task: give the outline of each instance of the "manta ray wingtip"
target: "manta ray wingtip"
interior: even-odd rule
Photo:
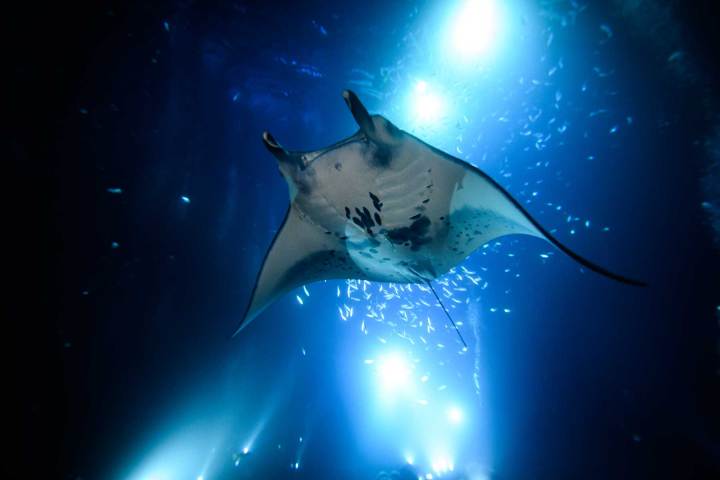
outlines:
[[[244,328],[244,325],[241,324],[234,332],[230,337],[230,339],[235,339]]]
[[[242,320],[239,325],[234,332],[230,337],[232,339],[236,338],[240,333],[242,331],[251,323],[251,319],[249,319],[246,315]]]

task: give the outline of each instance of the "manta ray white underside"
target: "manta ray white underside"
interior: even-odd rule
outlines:
[[[370,115],[353,92],[343,91],[343,97],[360,128],[354,135],[322,150],[311,152],[292,152],[285,149],[267,132],[263,134],[264,143],[277,159],[282,174],[289,186],[290,204],[285,218],[264,259],[245,314],[238,331],[245,327],[276,299],[298,286],[325,279],[365,279],[373,281],[412,283],[428,283],[460,263],[477,248],[501,236],[513,234],[525,234],[544,239],[589,269],[621,282],[637,285],[641,283],[610,272],[579,256],[560,243],[531,217],[512,196],[480,169],[436,149],[397,127],[380,115]]]

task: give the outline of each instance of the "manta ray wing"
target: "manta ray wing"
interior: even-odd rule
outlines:
[[[414,137],[407,135],[433,153],[427,157],[441,157],[446,165],[453,164],[464,171],[462,186],[464,192],[459,190],[454,196],[451,208],[451,223],[463,225],[457,229],[456,236],[462,231],[467,237],[469,229],[473,229],[467,241],[466,251],[472,251],[494,239],[509,234],[525,234],[538,237],[546,240],[578,263],[592,271],[622,283],[637,286],[646,286],[645,282],[632,279],[612,272],[581,256],[559,241],[538,222],[511,194],[480,169],[429,145]],[[441,163],[435,160],[436,165]]]
[[[301,285],[325,279],[344,278],[357,278],[359,273],[338,240],[324,232],[301,214],[295,207],[291,205],[282,224],[268,250],[255,283],[243,320],[234,335],[243,329],[267,307],[282,295]]]

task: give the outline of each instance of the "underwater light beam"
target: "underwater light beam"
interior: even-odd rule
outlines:
[[[410,107],[412,118],[417,124],[430,124],[440,119],[444,112],[444,103],[441,97],[433,91],[425,80],[418,80],[415,85],[409,98],[410,102]]]
[[[455,407],[451,407],[447,412],[447,416],[450,422],[454,424],[459,424],[462,420],[463,417],[462,412],[459,408]]]
[[[497,33],[498,17],[496,7],[493,0],[468,0],[458,9],[451,26],[450,43],[454,51],[467,60],[471,60],[488,51]]]
[[[408,384],[410,373],[410,368],[404,357],[400,354],[394,353],[382,359],[378,368],[381,381],[384,386],[390,388],[401,387]]]

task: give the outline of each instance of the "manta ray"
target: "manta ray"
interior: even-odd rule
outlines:
[[[262,133],[264,144],[277,160],[279,169],[289,188],[290,204],[282,224],[271,244],[263,261],[237,334],[279,297],[299,286],[326,279],[362,279],[380,282],[415,283],[429,285],[448,317],[448,313],[430,282],[461,263],[478,248],[499,237],[516,234],[529,235],[545,240],[586,268],[617,281],[633,285],[644,284],[609,271],[580,256],[561,243],[535,220],[515,198],[483,171],[428,144],[400,129],[382,115],[370,115],[355,93],[345,90],[342,95],[359,128],[355,134],[326,148],[310,152],[288,151],[267,132]]]

